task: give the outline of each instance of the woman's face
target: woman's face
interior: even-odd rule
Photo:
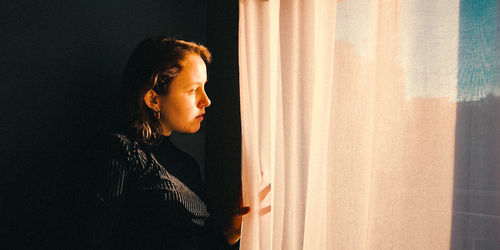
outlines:
[[[159,97],[159,103],[161,115],[161,123],[165,135],[169,135],[172,131],[176,131],[184,133],[194,133],[198,131],[205,112],[205,108],[209,106],[211,102],[208,97],[205,91],[204,86],[207,80],[207,75],[206,66],[201,57],[195,54],[190,54],[181,63],[182,69],[174,80],[170,83],[168,94]]]

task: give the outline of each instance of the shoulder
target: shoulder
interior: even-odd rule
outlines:
[[[135,144],[139,144],[139,141],[134,137],[129,135],[129,134],[121,132],[114,132],[107,135],[107,139],[111,142],[122,146],[123,147],[129,147]]]
[[[118,133],[112,133],[107,135],[102,138],[100,147],[102,151],[102,153],[107,154],[113,154],[118,153],[123,154],[130,154],[133,152],[133,148],[138,146],[134,146],[138,143],[137,142],[133,140],[128,136],[124,134]]]
[[[112,133],[108,139],[108,145],[112,147],[116,147],[120,148],[125,151],[132,151],[133,148],[138,146],[138,142],[136,140],[132,140],[131,137],[121,133]]]
[[[105,137],[103,141],[102,147],[102,152],[107,159],[136,164],[144,161],[145,155],[142,148],[145,146],[138,141],[127,135],[122,133],[112,133]]]

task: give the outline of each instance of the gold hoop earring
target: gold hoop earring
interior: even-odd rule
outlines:
[[[160,120],[161,116],[160,110],[158,109],[152,112],[154,112],[154,115],[157,120]]]

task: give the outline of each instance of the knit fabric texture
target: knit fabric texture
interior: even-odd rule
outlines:
[[[102,216],[99,220],[96,230],[95,244],[96,248],[115,249],[228,249],[229,247],[219,230],[214,227],[210,221],[210,215],[204,200],[204,191],[198,165],[194,159],[174,146],[166,136],[160,145],[154,146],[146,145],[123,134],[113,134],[112,139],[105,148],[105,162],[97,194],[102,206]]]

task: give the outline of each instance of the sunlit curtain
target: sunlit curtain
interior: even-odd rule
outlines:
[[[500,246],[500,128],[499,74],[500,8],[497,0],[343,0],[240,0],[239,49],[241,113],[243,138],[242,149],[242,172],[244,204],[252,207],[252,212],[244,217],[241,244],[241,249],[491,249]],[[262,198],[261,191],[271,183],[271,192]]]

